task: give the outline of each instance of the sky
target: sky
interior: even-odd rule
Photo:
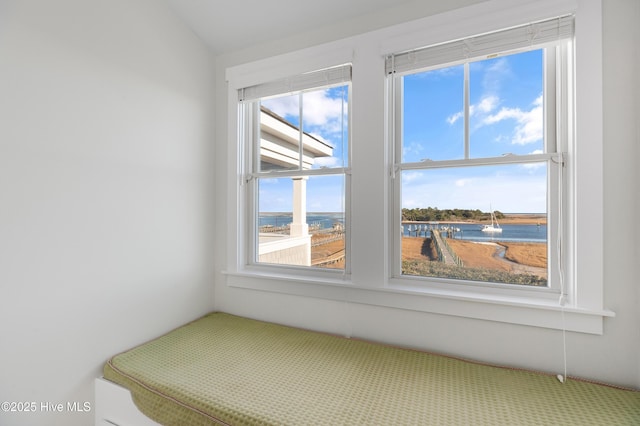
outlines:
[[[469,70],[469,158],[498,157],[507,154],[523,155],[543,153],[543,60],[541,50],[529,52],[471,63]],[[440,209],[459,208],[464,209],[497,210],[509,213],[546,213],[546,167],[542,162],[524,165],[490,166],[402,172],[402,208],[436,207]],[[404,76],[403,135],[402,162],[412,162],[464,159],[464,66],[460,65],[411,75]]]
[[[469,66],[469,142],[471,158],[498,157],[506,154],[525,155],[543,152],[543,60],[541,50],[473,62]],[[402,208],[421,208],[498,210],[505,213],[546,213],[546,166],[542,163],[403,171],[401,175]],[[464,159],[464,66],[460,65],[404,76],[402,162],[413,162]],[[316,160],[314,167],[347,167],[348,125],[348,86],[303,93],[302,121],[304,130],[334,147],[333,156]],[[307,185],[307,211],[312,212],[344,211],[344,180],[337,177],[310,178]],[[260,212],[291,211],[291,179],[269,179],[260,181]],[[300,123],[300,96],[294,95],[263,100],[264,105],[296,126]]]
[[[313,168],[339,168],[348,166],[348,111],[349,85],[335,87],[263,100],[262,104],[297,127],[302,123],[303,131],[328,144],[334,149],[331,157],[319,157],[315,159]],[[344,212],[344,177],[340,175],[310,177],[307,183],[307,212]],[[262,179],[259,183],[259,212],[292,212],[292,184],[289,178],[279,179]],[[300,101],[302,97],[302,120],[300,120]]]

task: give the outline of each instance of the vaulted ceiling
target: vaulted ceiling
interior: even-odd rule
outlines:
[[[405,8],[405,15],[418,8],[422,10],[426,7],[432,9],[449,9],[461,3],[470,3],[470,0],[451,0],[444,2],[437,0],[262,0],[165,0],[170,6],[193,30],[201,38],[209,45],[215,55],[246,48],[261,43],[279,40],[317,28],[327,27],[345,21],[368,15],[383,16],[394,13],[397,6],[413,4],[409,9]]]

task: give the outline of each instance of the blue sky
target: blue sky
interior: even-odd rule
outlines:
[[[543,152],[543,74],[541,50],[470,63],[470,98],[469,102],[470,158],[500,156],[508,153],[523,155]],[[407,171],[402,173],[402,207],[411,208],[422,207],[477,209],[488,211],[490,207],[503,212],[546,212],[546,166],[542,164],[530,164]],[[463,141],[464,136],[463,93],[464,69],[462,65],[404,76],[403,135],[402,162],[419,162],[426,159],[437,160],[462,159],[464,154]],[[330,144],[335,149],[332,157],[318,160],[315,167],[340,167],[347,164],[347,96],[346,89],[338,88],[308,92],[303,95],[303,122],[305,131]],[[343,211],[343,181],[340,177],[310,178],[308,185],[308,212]],[[291,211],[291,185],[288,179],[262,181],[260,187],[260,211]],[[263,104],[295,125],[299,123],[299,99],[296,95],[265,100]]]
[[[543,85],[542,52],[541,50],[470,63],[469,138],[471,158],[497,157],[507,154],[525,155],[543,152]],[[423,207],[478,209],[487,211],[491,208],[505,212],[546,212],[546,166],[542,164],[492,166],[404,172],[402,176],[402,207],[412,208]],[[464,69],[461,65],[412,75],[404,77],[403,162],[412,162],[460,159],[464,158],[464,127],[463,106]]]

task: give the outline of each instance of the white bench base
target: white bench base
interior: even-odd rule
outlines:
[[[103,378],[97,378],[95,381],[95,426],[161,426],[160,424],[153,421],[140,412],[133,402],[129,390]]]

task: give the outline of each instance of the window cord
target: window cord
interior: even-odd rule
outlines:
[[[567,379],[567,355],[566,332],[565,309],[564,307],[566,302],[565,291],[562,245],[563,226],[562,228],[563,218],[563,190],[562,192],[564,177],[564,161],[561,161],[560,165],[559,192],[558,190],[559,204],[558,208],[559,214],[557,237],[557,249],[559,276],[560,288],[560,294],[559,303],[561,311],[562,329],[563,366],[563,374],[558,374],[557,377],[560,382],[564,384]]]

